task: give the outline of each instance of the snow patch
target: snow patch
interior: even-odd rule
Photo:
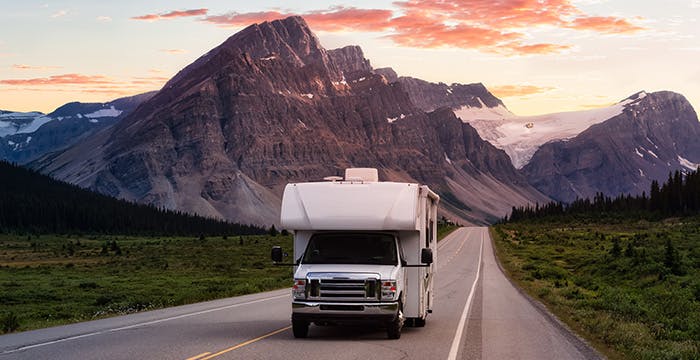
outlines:
[[[638,169],[639,171],[640,176],[642,177],[646,177],[645,174],[642,169]]]
[[[80,114],[75,115],[79,118],[83,118],[83,116],[84,115]]]
[[[298,123],[305,129],[308,129],[307,125],[300,119],[297,119]]]
[[[263,61],[268,61],[276,59],[277,57],[273,55],[270,56],[261,58],[259,59]]]
[[[514,166],[519,169],[526,165],[540,146],[551,141],[565,141],[573,138],[591,126],[605,121],[622,113],[625,107],[634,102],[639,101],[642,95],[637,99],[629,99],[608,107],[581,111],[566,112],[531,116],[516,116],[502,106],[477,108],[465,106],[455,111],[456,115],[464,121],[469,123],[476,129],[480,136],[498,148],[502,149],[509,155]],[[530,127],[525,126],[530,123],[534,124]]]
[[[447,155],[448,154],[444,153],[445,159],[450,165],[452,165],[452,161],[451,160]]]
[[[658,159],[658,157],[654,152],[650,150],[646,150],[647,152],[648,153],[654,157]]]
[[[406,115],[403,113],[396,117],[388,117],[387,120],[389,123],[393,123],[399,119],[403,119],[406,118]]]
[[[647,141],[657,149],[658,149],[658,146],[651,140],[647,137],[645,137]]]
[[[101,109],[92,113],[84,115],[86,117],[90,118],[111,117],[115,117],[119,116],[122,112],[121,110],[117,110],[114,106],[112,106],[108,109]],[[82,118],[81,114],[77,114],[79,118]]]
[[[22,113],[14,112],[6,113],[0,114],[0,138],[1,138],[11,135],[23,133],[33,133],[39,128],[53,119],[41,113],[35,112]]]
[[[27,144],[32,140],[32,136],[28,136],[25,141],[26,145]]]
[[[694,163],[678,155],[677,157],[680,164],[682,166],[689,169],[694,171],[697,170],[700,165],[700,164]]]
[[[314,95],[309,93],[304,94],[300,95],[303,97],[306,97],[310,99],[313,99]]]
[[[16,144],[15,142],[8,140],[8,145],[12,146]]]
[[[99,120],[92,118],[88,121],[91,123],[98,123],[99,121]]]
[[[644,158],[644,155],[640,152],[639,151],[637,148],[635,148],[635,152],[639,157]]]

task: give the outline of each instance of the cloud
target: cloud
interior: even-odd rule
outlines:
[[[342,31],[366,31],[373,32],[386,30],[390,28],[389,21],[393,15],[393,11],[389,10],[375,9],[360,9],[352,7],[334,7],[328,10],[320,10],[304,13],[303,16],[307,23],[316,30],[321,31],[337,32]],[[266,11],[262,12],[241,13],[233,12],[221,15],[214,15],[203,18],[202,21],[217,25],[223,27],[240,27],[247,26],[253,23],[265,21],[270,21],[295,15],[294,13],[283,13],[276,11]]]
[[[634,33],[645,29],[640,26],[632,24],[628,20],[614,17],[607,17],[593,16],[591,17],[582,17],[572,20],[567,26],[574,29],[581,30],[589,30],[602,33],[613,34],[619,34]]]
[[[0,80],[0,85],[9,85],[4,87],[0,87],[0,91],[28,91],[41,92],[96,93],[116,95],[134,94],[160,88],[170,78],[162,76],[135,77],[117,80],[103,75],[63,74],[42,78],[16,79],[8,79]]]
[[[497,86],[491,86],[487,88],[496,96],[500,98],[524,96],[543,93],[550,91],[554,89],[553,87],[544,86],[526,85],[501,85]]]
[[[71,73],[73,74],[68,74],[56,75],[45,78],[19,79],[8,79],[0,80],[0,84],[7,85],[22,85],[26,86],[49,85],[71,85],[94,84],[112,84],[115,82],[102,75],[86,75]]]
[[[204,16],[208,13],[208,9],[204,8],[199,9],[177,10],[159,14],[148,14],[139,16],[131,17],[131,19],[136,20],[156,21],[160,20],[177,18],[182,17]]]
[[[66,16],[68,13],[68,11],[66,10],[60,10],[49,16],[52,18],[57,18]]]
[[[188,51],[184,49],[161,49],[158,51],[174,55],[179,55],[187,53]]]
[[[57,66],[35,66],[24,64],[14,64],[13,63],[12,68],[16,70],[44,70],[59,69],[63,67]]]
[[[108,16],[100,16],[96,17],[96,20],[100,22],[111,22],[112,20],[112,18]]]
[[[402,46],[418,48],[439,48],[443,47],[469,49],[505,55],[530,55],[560,53],[574,48],[570,43],[554,43],[533,41],[532,29],[580,31],[589,31],[605,34],[628,34],[646,30],[640,23],[644,20],[638,17],[628,18],[613,16],[594,16],[583,11],[570,0],[458,0],[454,1],[438,0],[398,0],[393,3],[394,9],[362,9],[354,7],[335,6],[325,10],[316,10],[299,13],[283,12],[277,10],[245,13],[234,12],[218,15],[202,16],[201,21],[224,27],[243,27],[254,23],[273,20],[293,15],[301,15],[315,31],[339,32],[359,31],[366,32],[383,32],[383,36]],[[158,15],[152,14],[137,18],[154,21],[168,14]]]

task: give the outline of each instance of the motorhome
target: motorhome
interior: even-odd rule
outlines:
[[[437,209],[439,197],[426,186],[414,183],[379,182],[377,169],[353,168],[345,170],[345,177],[329,177],[320,182],[296,183],[288,184],[284,191],[281,210],[281,226],[294,233],[294,248],[290,259],[282,248],[272,248],[272,259],[278,264],[285,262],[294,267],[291,317],[294,337],[307,337],[310,324],[327,325],[354,323],[367,323],[386,327],[388,338],[399,339],[403,325],[422,327],[432,309],[434,298],[433,284],[436,271],[437,243]]]

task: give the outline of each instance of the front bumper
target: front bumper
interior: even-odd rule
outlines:
[[[299,320],[311,322],[340,322],[344,323],[359,322],[371,322],[384,323],[392,321],[397,317],[399,307],[398,302],[390,302],[358,303],[346,302],[339,303],[329,302],[295,301],[292,304],[292,320]]]

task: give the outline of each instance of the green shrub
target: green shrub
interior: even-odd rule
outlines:
[[[3,314],[0,318],[0,328],[3,333],[8,333],[12,332],[16,330],[20,327],[19,319],[14,313],[11,312]]]

